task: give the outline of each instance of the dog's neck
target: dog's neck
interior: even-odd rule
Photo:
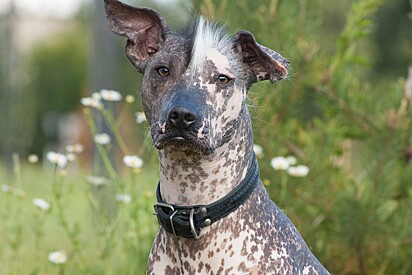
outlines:
[[[245,176],[248,168],[252,160],[253,148],[253,138],[250,117],[246,109],[238,119],[240,120],[239,126],[233,136],[228,142],[217,148],[215,152],[210,155],[205,155],[199,152],[194,152],[182,150],[176,150],[176,148],[166,148],[159,151],[160,165],[160,190],[163,200],[168,203],[172,204],[189,206],[190,205],[209,204],[223,197],[231,191]]]

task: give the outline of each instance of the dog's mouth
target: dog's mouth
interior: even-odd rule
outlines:
[[[180,150],[188,150],[196,152],[200,152],[206,155],[212,154],[215,150],[209,143],[207,136],[200,138],[197,137],[197,133],[193,132],[169,131],[165,133],[159,133],[155,135],[152,135],[155,148],[159,150],[164,149],[168,147],[174,147]]]

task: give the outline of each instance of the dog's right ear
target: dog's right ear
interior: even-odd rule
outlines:
[[[105,9],[109,25],[109,26],[113,32],[119,35],[127,37],[126,54],[130,61],[142,72],[147,59],[161,48],[170,30],[165,20],[157,11],[147,8],[139,8],[133,7],[115,0],[105,0]]]
[[[274,83],[283,79],[287,76],[288,73],[289,61],[274,50],[265,47],[257,43],[252,33],[243,30],[238,32],[233,36],[234,46],[235,50],[241,54],[244,64],[246,64],[255,77],[254,82],[265,80],[269,80]]]

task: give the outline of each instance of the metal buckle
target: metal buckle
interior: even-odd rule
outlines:
[[[194,218],[193,220],[195,209],[193,209],[195,208],[191,209],[190,213],[189,220],[191,231],[195,239],[199,239],[200,236],[197,234],[194,224]]]
[[[171,225],[172,231],[175,237],[177,237],[174,226],[173,221],[173,217],[178,211],[179,210],[175,210],[172,214],[169,219]]]
[[[169,208],[169,209],[174,212],[170,215],[169,219],[172,230],[172,234],[173,233],[175,237],[177,237],[174,226],[173,222],[173,218],[174,216],[178,211],[179,210],[175,210],[173,206],[165,203],[156,203],[154,206],[155,212],[152,214],[157,216],[158,214],[158,207],[164,207]]]
[[[157,203],[154,205],[155,213],[154,211],[153,215],[157,215],[157,213],[158,215],[157,210],[159,206],[161,207],[165,207],[171,209],[173,211],[175,211],[174,207],[171,205],[164,203]]]

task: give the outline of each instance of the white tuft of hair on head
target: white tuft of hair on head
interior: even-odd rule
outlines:
[[[226,33],[224,27],[219,26],[206,20],[200,15],[198,22],[195,34],[195,38],[192,51],[191,61],[189,67],[193,73],[202,71],[206,56],[209,49],[215,49],[222,54],[228,54],[231,49],[230,40],[229,36]]]

